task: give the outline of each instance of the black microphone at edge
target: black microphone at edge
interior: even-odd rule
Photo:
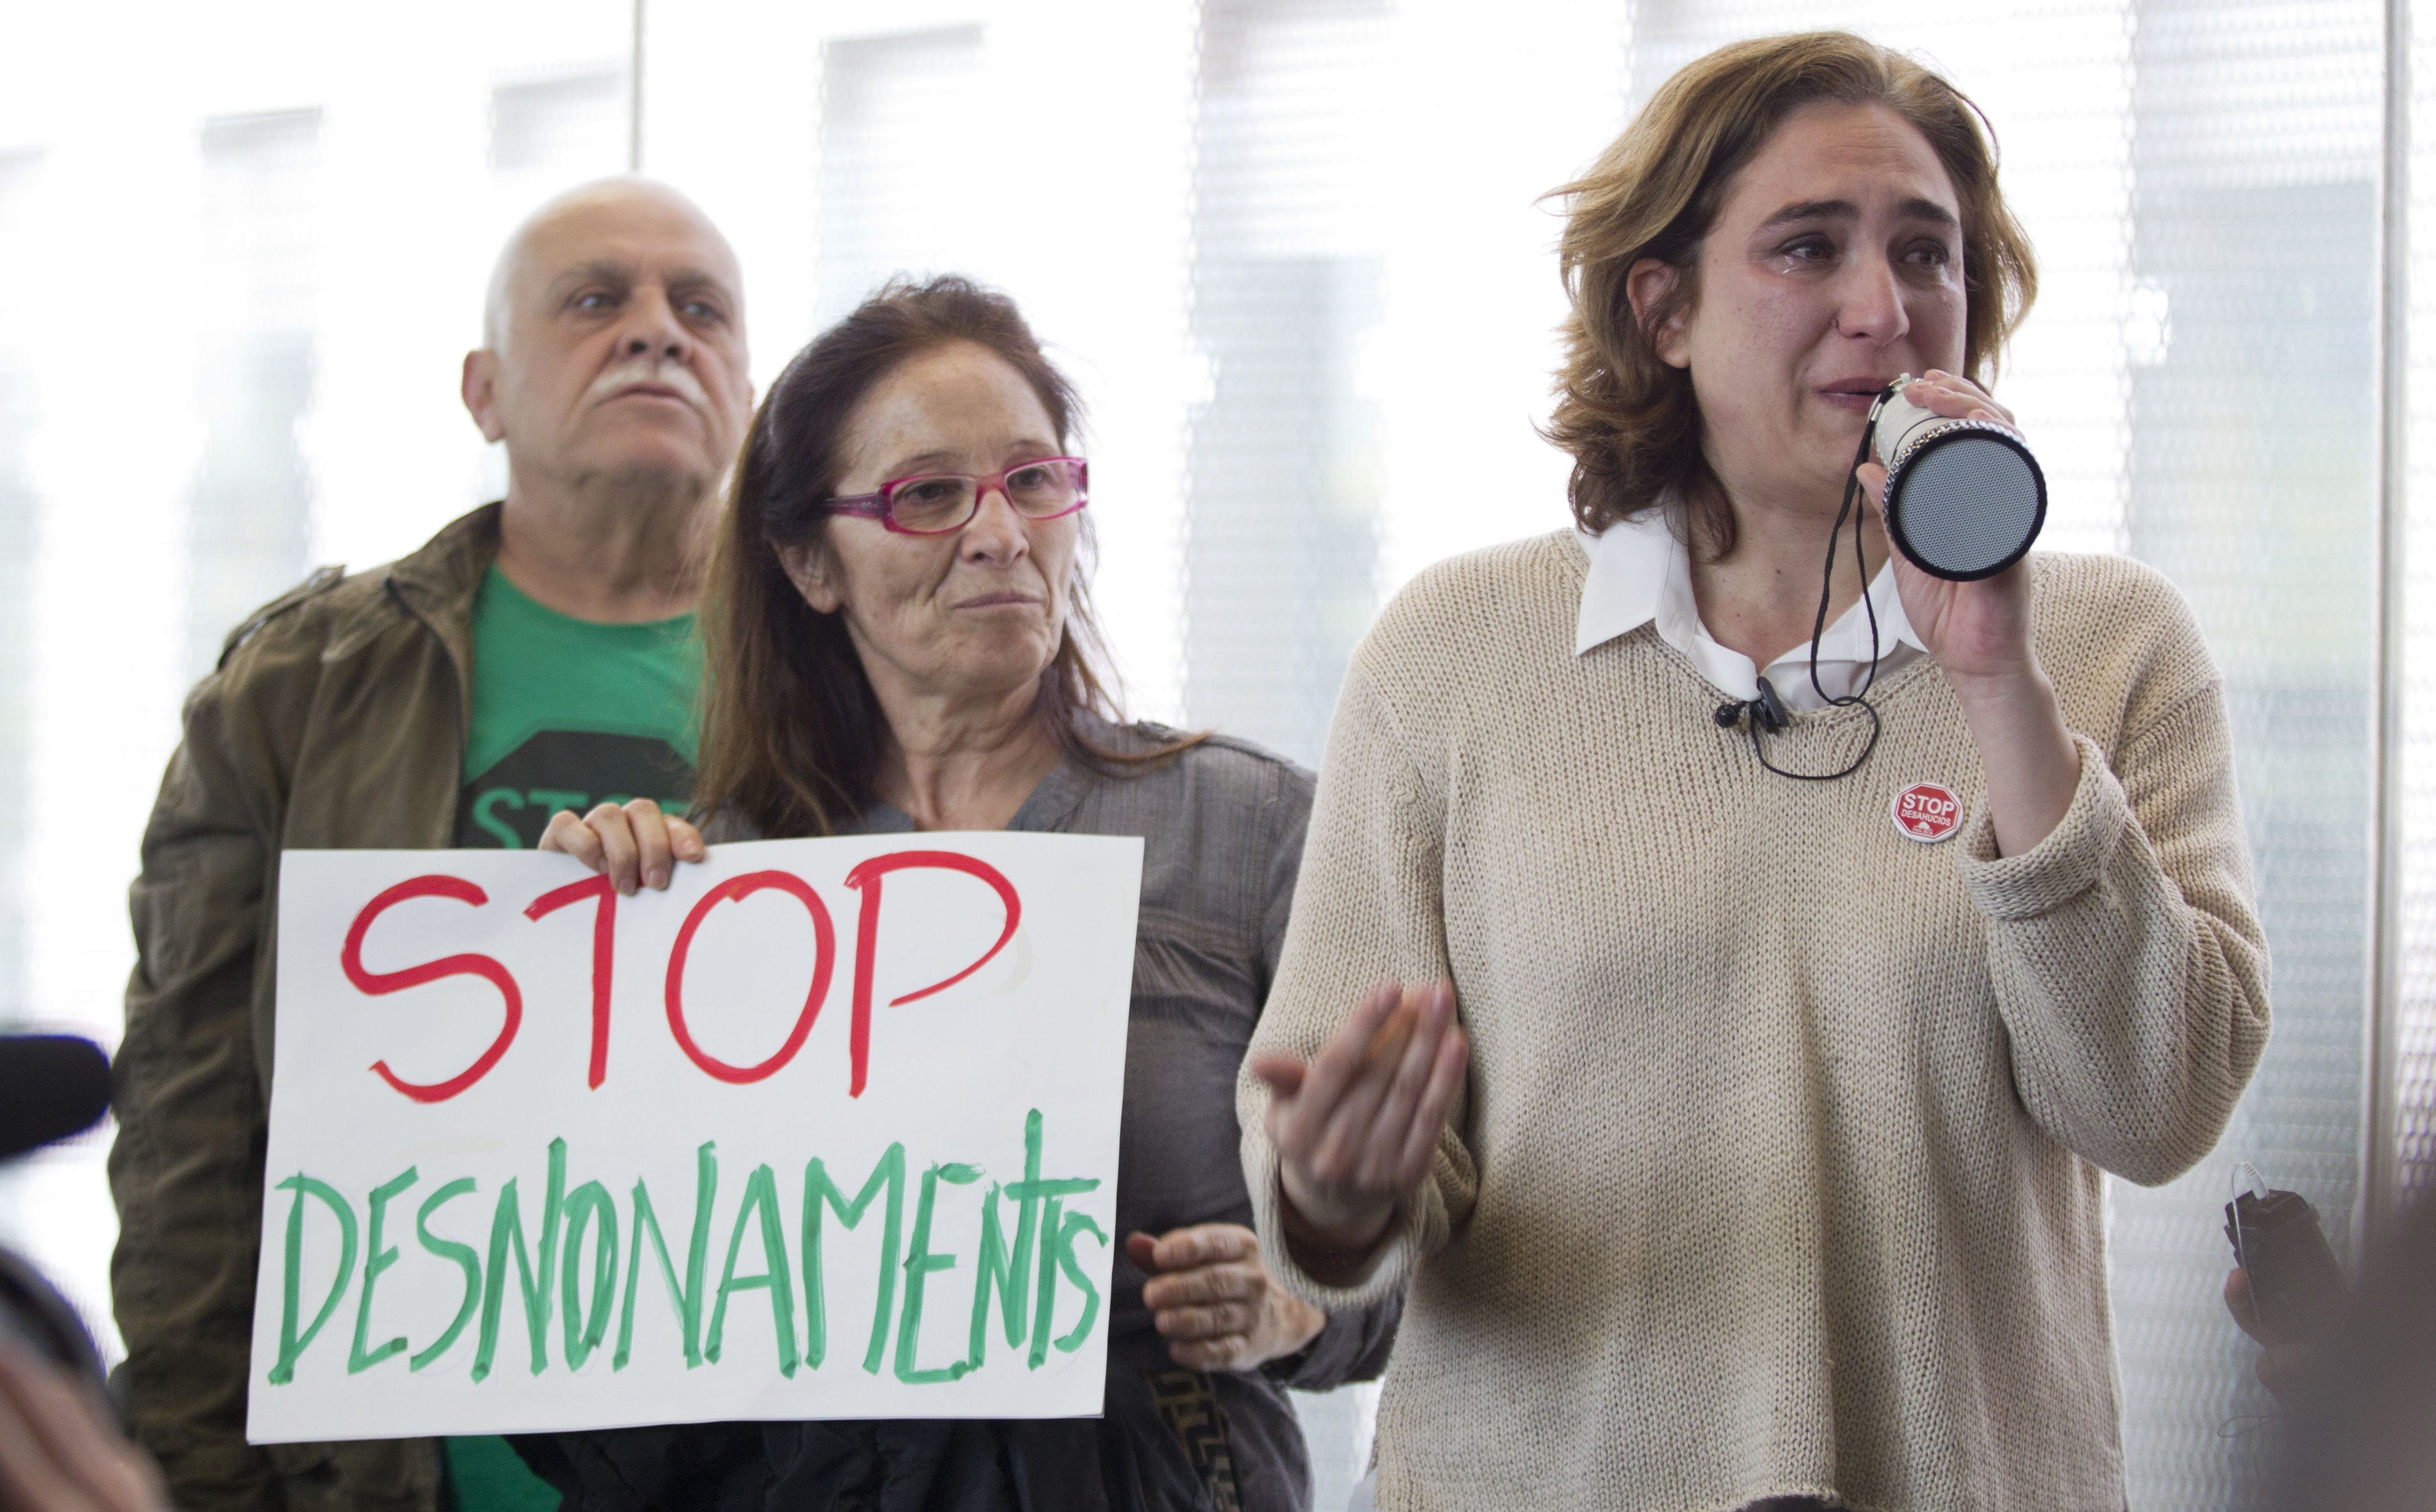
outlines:
[[[94,1127],[108,1113],[113,1091],[109,1058],[96,1043],[69,1034],[0,1034],[0,1162],[11,1159]],[[23,1258],[0,1247],[0,1339],[86,1378],[96,1389],[104,1386],[102,1364],[96,1347],[71,1304]]]
[[[97,1045],[78,1036],[42,1034],[0,1034],[0,1159],[10,1158],[92,1128],[108,1112],[112,1088],[109,1060]]]

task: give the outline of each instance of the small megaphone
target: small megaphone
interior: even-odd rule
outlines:
[[[1886,470],[1886,523],[1894,546],[1923,571],[1948,581],[1970,581],[1992,576],[2016,564],[2030,548],[2044,523],[2046,494],[2043,474],[2024,437],[2010,427],[1990,422],[1941,417],[1905,399],[1908,374],[1888,386],[1875,409],[1872,451]]]

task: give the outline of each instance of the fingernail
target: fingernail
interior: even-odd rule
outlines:
[[[666,888],[670,881],[670,872],[664,868],[656,868],[651,873],[650,885],[656,890]]]

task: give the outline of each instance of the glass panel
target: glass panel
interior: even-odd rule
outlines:
[[[211,299],[197,398],[206,435],[188,507],[186,673],[198,678],[217,664],[226,635],[256,607],[293,585],[304,573],[314,483],[298,437],[315,394],[322,114],[317,109],[215,119],[203,128],[203,259]]]
[[[571,171],[595,175],[613,173],[625,165],[629,100],[626,69],[613,65],[500,85],[492,94],[490,166],[497,176],[534,175],[552,182]]]
[[[2133,254],[2138,287],[2155,290],[2167,334],[2158,356],[2133,369],[2130,530],[2134,552],[2165,569],[2192,600],[2225,673],[2264,920],[2272,950],[2275,1030],[2256,1079],[2214,1157],[2167,1189],[2115,1190],[2114,1270],[2135,1505],[2222,1507],[2248,1483],[2266,1435],[2234,1431],[2270,1409],[2217,1295],[2227,1263],[2221,1211],[2236,1158],[2315,1202],[2339,1250],[2346,1246],[2357,1181],[2369,833],[2367,739],[2371,688],[2377,269],[2378,159],[2383,84],[2379,7],[2150,4],[2136,6]]]
[[[974,270],[973,252],[1000,238],[986,222],[974,144],[985,132],[984,114],[992,94],[984,87],[982,28],[961,26],[882,37],[838,39],[823,46],[817,320],[823,326],[843,316],[894,275]]]
[[[25,834],[29,780],[34,566],[39,545],[40,503],[28,450],[38,422],[35,362],[24,334],[38,277],[26,250],[33,244],[32,187],[42,159],[33,151],[0,153],[0,830],[12,838],[0,847],[0,1030],[27,1017],[26,965],[29,943],[26,910],[24,848],[13,838]]]
[[[2407,529],[2405,561],[2402,755],[2404,791],[2399,817],[2400,920],[2400,993],[2397,1007],[2396,1141],[2399,1182],[2406,1201],[2423,1201],[2436,1182],[2436,6],[2410,6],[2410,154],[2408,220],[2410,272],[2406,335],[2409,366]]]
[[[1388,12],[1377,0],[1212,0],[1203,7],[1194,169],[1192,339],[1213,372],[1210,396],[1192,413],[1187,561],[1187,704],[1190,716],[1315,765],[1347,659],[1375,609],[1379,406],[1357,381],[1360,361],[1383,314],[1380,197]]]

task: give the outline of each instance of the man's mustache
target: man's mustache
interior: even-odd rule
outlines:
[[[646,357],[626,360],[601,374],[591,386],[586,397],[595,401],[606,400],[627,388],[648,384],[671,389],[689,403],[706,411],[709,407],[709,399],[699,379],[685,366],[659,358]]]

